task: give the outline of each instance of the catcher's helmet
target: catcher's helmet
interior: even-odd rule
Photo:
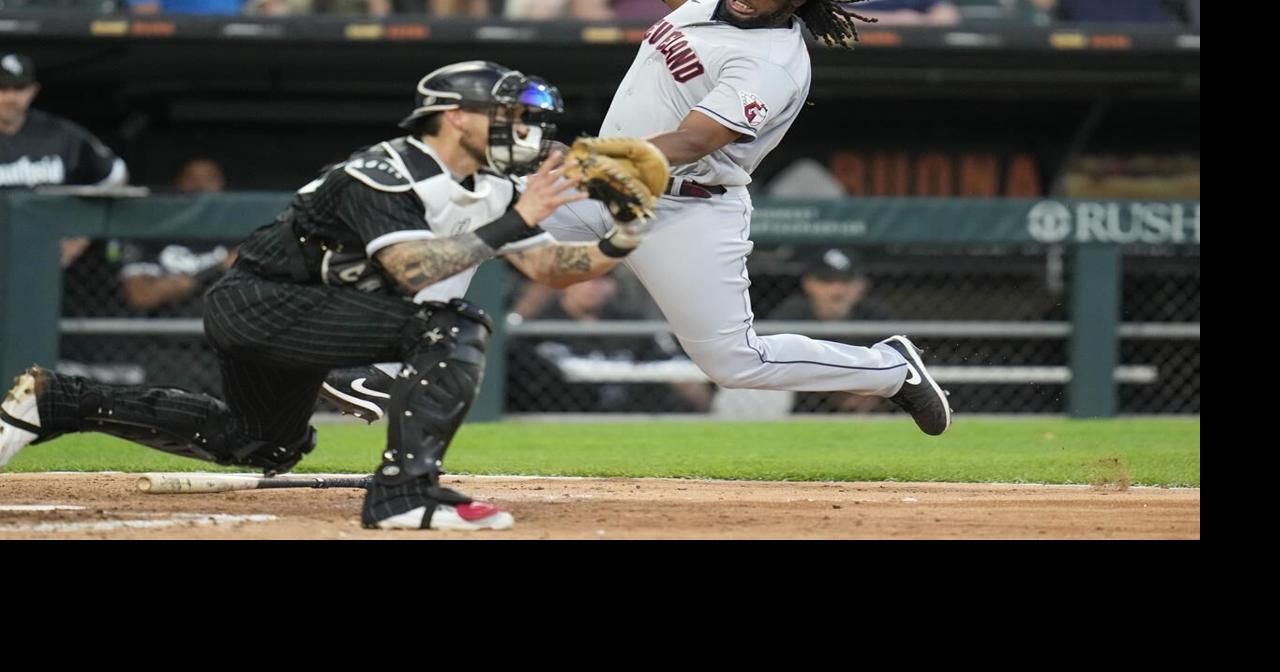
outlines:
[[[399,125],[412,130],[417,119],[442,111],[461,108],[487,109],[490,114],[489,164],[492,169],[507,174],[519,174],[530,171],[544,158],[554,137],[556,126],[548,121],[549,115],[563,113],[563,102],[558,90],[544,80],[486,61],[467,61],[446,66],[429,73],[418,82],[414,110]],[[505,120],[496,119],[494,112],[498,106],[513,108],[522,105],[524,113],[520,123],[528,130],[523,137],[515,131],[508,115]]]

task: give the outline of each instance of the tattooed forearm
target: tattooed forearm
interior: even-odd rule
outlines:
[[[496,252],[473,233],[466,233],[453,237],[411,241],[394,244],[378,252],[377,257],[384,269],[403,286],[415,292],[454,275],[494,256]]]
[[[598,246],[568,245],[558,245],[554,247],[553,275],[566,276],[589,273],[593,266],[590,250],[594,249]]]
[[[617,265],[618,260],[602,255],[597,243],[560,243],[555,245],[510,254],[506,257],[528,277],[536,282],[558,288],[566,287],[572,284],[603,275]]]

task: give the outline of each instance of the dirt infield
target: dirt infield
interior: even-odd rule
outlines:
[[[445,477],[445,484],[510,509],[517,519],[515,529],[500,532],[368,531],[358,525],[362,491],[294,489],[191,495],[149,495],[136,490],[137,474],[1,474],[0,479],[0,539],[907,539],[1200,539],[1200,489],[1104,489],[1081,486],[921,483],[822,483],[702,481],[698,480],[492,477]]]

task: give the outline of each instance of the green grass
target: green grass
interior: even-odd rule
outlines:
[[[1131,482],[1136,485],[1200,486],[1200,420],[967,420],[961,419],[942,437],[924,437],[908,421],[732,423],[690,422],[595,424],[469,424],[462,429],[445,462],[450,473],[703,478],[763,480],[882,480],[905,481],[1077,483]],[[217,468],[207,463],[174,457],[98,434],[78,434],[26,449],[7,467],[7,471],[209,471]],[[370,472],[377,463],[384,436],[384,425],[321,425],[319,447],[300,464],[297,472]]]

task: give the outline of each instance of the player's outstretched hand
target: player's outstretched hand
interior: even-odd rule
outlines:
[[[563,205],[588,198],[588,194],[578,191],[581,181],[581,176],[577,175],[566,177],[564,167],[564,153],[555,151],[544,161],[537,172],[527,178],[526,187],[515,207],[528,226],[532,228]]]

